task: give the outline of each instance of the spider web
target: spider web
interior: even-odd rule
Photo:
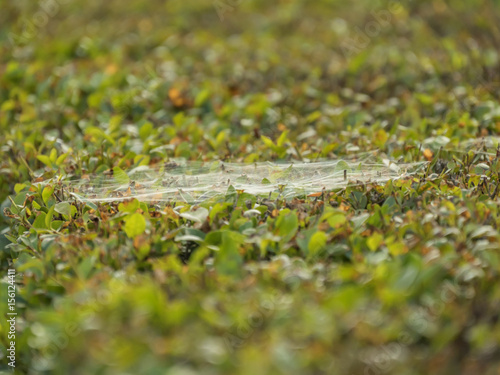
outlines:
[[[226,194],[231,186],[237,191],[261,196],[279,194],[285,199],[324,191],[343,188],[347,186],[371,183],[382,184],[388,181],[407,177],[421,170],[427,162],[409,163],[399,163],[380,157],[373,153],[364,153],[337,160],[327,160],[308,163],[276,163],[266,162],[249,164],[239,163],[226,163],[221,161],[205,162],[198,162],[182,160],[172,160],[156,167],[140,166],[126,172],[116,168],[108,173],[61,181],[73,197],[79,200],[89,202],[116,202],[134,198],[144,202],[184,201],[190,203],[199,203],[212,198]]]

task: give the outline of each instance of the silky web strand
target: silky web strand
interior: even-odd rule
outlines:
[[[361,154],[345,159],[320,161],[308,163],[274,163],[268,162],[248,164],[240,163],[227,163],[219,161],[209,162],[196,162],[181,160],[170,161],[156,167],[138,166],[126,172],[116,167],[107,173],[59,181],[74,199],[86,202],[115,202],[135,198],[143,202],[157,202],[180,201],[191,203],[197,203],[225,194],[231,186],[235,191],[262,196],[277,193],[284,198],[289,198],[361,184],[383,184],[390,180],[405,178],[422,170],[427,162],[405,163],[398,163],[369,154]]]

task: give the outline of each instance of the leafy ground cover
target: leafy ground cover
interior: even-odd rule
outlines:
[[[500,367],[500,268],[499,155],[497,134],[500,130],[499,84],[500,10],[497,2],[484,0],[370,1],[224,1],[56,1],[0,3],[0,137],[1,267],[4,276],[10,266],[17,269],[16,373],[24,374],[497,374]],[[159,168],[179,159],[204,162],[311,162],[323,160],[347,160],[369,151],[396,163],[422,163],[414,175],[382,183],[353,180],[346,186],[285,199],[279,188],[267,197],[229,188],[223,195],[197,202],[182,196],[143,200],[131,197],[136,187],[126,172],[138,167]],[[97,182],[102,176],[131,187],[122,200],[84,203],[69,195],[68,180]],[[3,319],[0,326],[1,370],[7,372],[8,326]],[[8,313],[7,276],[2,280],[0,312]]]

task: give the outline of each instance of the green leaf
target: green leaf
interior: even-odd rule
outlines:
[[[334,171],[337,172],[342,172],[345,170],[349,172],[351,171],[351,168],[347,162],[343,160],[340,160],[336,165]],[[349,178],[349,175],[346,177]]]
[[[225,275],[231,275],[235,276],[241,273],[243,263],[243,259],[238,250],[243,243],[246,237],[236,232],[228,231],[223,231],[221,234],[221,243],[219,251],[215,253],[215,267],[218,273]]]
[[[289,179],[289,178],[293,173],[293,164],[292,164],[285,169],[277,173],[274,173],[270,178],[274,184],[280,180],[282,181],[285,180]]]
[[[231,185],[230,185],[227,190],[226,192],[225,199],[226,202],[236,202],[237,198],[237,192],[235,188]]]
[[[377,251],[380,247],[383,242],[384,238],[382,234],[375,232],[377,233],[374,233],[368,238],[367,243],[368,248],[372,251]]]
[[[355,209],[360,210],[365,209],[367,204],[367,197],[363,193],[356,191],[355,191],[350,194],[350,196],[352,204]]]
[[[27,185],[25,184],[21,184],[17,183],[16,185],[15,183],[14,190],[16,193],[17,194],[24,189]]]
[[[133,199],[133,200],[122,202],[119,204],[118,208],[119,212],[131,213],[135,213],[140,206],[140,204],[138,200],[137,199]]]
[[[231,205],[231,203],[216,203],[210,211],[209,217],[211,221],[214,220],[219,213],[226,212],[227,214],[227,210]]]
[[[261,138],[265,145],[273,150],[276,148],[276,147],[271,139],[263,135],[262,134]]]
[[[53,215],[55,209],[55,205],[54,205],[50,207],[46,215],[45,223],[47,228],[51,228],[51,223]]]
[[[296,213],[286,209],[281,211],[277,219],[276,224],[276,233],[282,238],[282,242],[286,242],[290,240],[294,237],[298,230],[298,218]]]
[[[64,162],[68,155],[68,153],[63,153],[65,154],[60,155],[55,162],[56,165],[58,166],[62,165],[63,161]]]
[[[181,213],[180,216],[188,220],[195,221],[193,222],[203,223],[207,218],[209,214],[209,212],[206,208],[202,207],[198,207],[195,211],[185,212]]]
[[[48,227],[46,225],[45,218],[46,220],[46,213],[42,212],[40,212],[33,223],[33,228],[38,229],[48,229]]]
[[[52,186],[48,185],[43,190],[42,194],[42,198],[45,204],[47,204],[54,191],[54,189]]]
[[[206,233],[205,239],[205,243],[212,249],[216,246],[218,251],[219,249],[219,245],[221,244],[222,240],[222,232],[220,231],[214,231],[207,234]]]
[[[149,122],[145,122],[141,127],[139,131],[139,135],[143,141],[144,140],[147,139],[151,134],[154,128],[152,124]]]
[[[306,121],[309,123],[313,122],[317,120],[321,117],[322,113],[319,111],[315,111],[311,113],[306,117]]]
[[[85,129],[85,134],[96,138],[99,140],[105,139],[109,141],[110,143],[114,145],[115,141],[101,129],[97,127],[93,126],[89,126],[89,127]]]
[[[143,216],[144,214],[146,218],[150,218],[149,209],[146,203],[142,202],[141,201],[139,206],[142,211],[143,211]]]
[[[331,216],[327,219],[328,222],[331,227],[334,228],[338,227],[344,224],[347,220],[345,215],[343,214],[338,213]]]
[[[49,157],[45,155],[38,155],[37,158],[40,161],[44,164],[50,167],[52,167],[52,163]]]
[[[317,231],[311,238],[308,245],[309,254],[310,256],[314,256],[318,254],[325,246],[328,238],[326,233],[325,232]]]
[[[17,239],[16,237],[5,234],[4,233],[5,238],[6,238],[13,243],[17,243]]]
[[[50,158],[49,156],[51,163],[52,161],[52,164],[56,162],[57,158],[57,150],[54,148],[53,148],[50,153]]]
[[[118,184],[125,185],[130,183],[130,179],[128,176],[120,167],[117,166],[113,168],[113,173],[114,179]]]
[[[135,214],[130,215],[125,218],[125,224],[124,228],[125,232],[129,238],[133,238],[145,232],[146,226],[146,221],[143,215],[137,213],[133,213]]]
[[[198,93],[195,99],[194,105],[197,107],[198,107],[204,103],[210,96],[210,92],[208,89],[204,89]]]
[[[13,200],[15,204],[19,206],[23,206],[27,196],[28,192],[21,192],[16,195],[16,196]]]
[[[185,202],[189,204],[194,202],[195,200],[195,199],[192,195],[187,192],[180,190],[179,189],[179,194],[184,201]]]
[[[281,134],[276,143],[277,143],[278,148],[279,147],[283,146],[287,139],[287,138],[289,131],[287,130]]]
[[[94,257],[87,257],[83,259],[83,260],[76,268],[76,272],[80,278],[85,279],[87,279],[91,272],[93,268],[94,260],[95,262]]]
[[[58,231],[62,226],[64,222],[60,220],[55,220],[51,222],[51,228],[56,231]]]
[[[69,218],[71,214],[71,209],[70,204],[66,202],[61,202],[63,203],[57,203],[54,208],[57,213],[67,216]]]
[[[198,231],[200,233],[193,232],[192,230],[190,231],[186,231],[186,233],[177,235],[174,240],[175,241],[177,242],[182,241],[188,241],[203,242],[205,238],[205,233]]]

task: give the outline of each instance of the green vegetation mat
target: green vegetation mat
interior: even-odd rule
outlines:
[[[7,351],[15,341],[15,374],[185,375],[192,374],[499,374],[500,365],[500,213],[499,204],[500,164],[497,135],[500,131],[500,4],[493,0],[354,1],[258,0],[85,1],[81,0],[0,1],[0,264],[2,280],[0,291],[0,373],[11,373]],[[196,196],[185,190],[202,185],[193,173],[203,171],[231,173],[231,168],[250,168],[257,163],[280,165],[279,171],[268,169],[252,179],[264,192],[242,185],[248,180],[208,181]],[[330,166],[338,184],[289,193],[290,183],[306,175],[311,179],[321,162]],[[143,188],[175,188],[160,194],[139,195]],[[178,177],[168,180],[154,179],[174,167]],[[6,319],[16,313],[15,338]],[[392,166],[415,166],[403,175]],[[136,182],[132,171],[143,173]]]

